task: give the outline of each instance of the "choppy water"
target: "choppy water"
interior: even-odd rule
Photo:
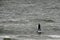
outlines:
[[[2,1],[3,6],[2,4],[0,7],[0,34],[3,34],[1,35],[6,34],[8,34],[19,35],[17,34],[22,35],[20,34],[27,35],[34,34],[35,35],[39,35],[37,34],[36,30],[37,32],[37,27],[38,23],[41,23],[41,28],[43,32],[42,36],[43,35],[47,35],[45,34],[50,35],[54,35],[52,34],[56,35],[60,35],[60,4],[58,0],[57,1],[55,0],[51,1],[53,0],[47,0],[49,1],[45,0],[47,1],[42,0],[44,1],[40,0],[39,2],[39,0],[35,3],[36,2],[31,3],[31,4],[26,1],[25,3],[25,1],[21,1],[17,0],[18,1],[14,0],[8,0],[10,1],[5,0],[7,1]],[[47,39],[46,40],[49,38],[47,36]],[[40,36],[36,37],[38,38]],[[44,38],[43,36],[42,40]],[[26,40],[28,40],[27,38]],[[35,40],[34,38],[33,40]],[[22,36],[22,38],[23,38],[23,37]],[[31,40],[32,40],[32,39],[31,38]]]

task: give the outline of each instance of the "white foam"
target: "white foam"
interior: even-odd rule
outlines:
[[[0,36],[0,38],[16,38],[16,36],[4,35],[5,36]]]
[[[46,35],[49,37],[56,38],[60,38],[60,35]]]
[[[41,32],[43,31],[39,31],[37,32]]]

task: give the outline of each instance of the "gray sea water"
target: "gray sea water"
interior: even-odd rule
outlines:
[[[16,37],[17,39],[15,40],[22,40],[20,39],[25,40],[59,40],[59,38],[53,38],[46,36],[43,35],[60,35],[60,1],[58,0],[0,0],[0,33],[3,37],[4,34],[5,36],[14,35],[15,36],[16,35],[20,35]],[[42,34],[38,34],[37,31],[37,25],[40,23],[41,24]],[[2,40],[1,38],[0,40]]]

